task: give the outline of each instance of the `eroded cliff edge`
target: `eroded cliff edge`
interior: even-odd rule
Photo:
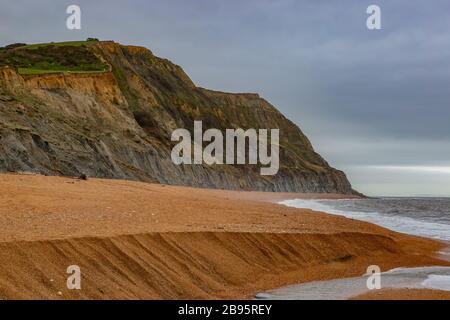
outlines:
[[[323,158],[315,152],[308,139],[297,126],[287,119],[274,107],[256,94],[234,94],[218,92],[196,87],[180,67],[167,60],[154,56],[150,50],[141,47],[125,46],[112,42],[97,42],[89,45],[89,49],[111,66],[111,72],[84,74],[70,74],[20,75],[13,67],[0,67],[0,171],[30,171],[44,174],[75,176],[83,173],[94,177],[127,179],[201,187],[244,190],[354,193],[344,173],[329,166]],[[170,140],[171,132],[178,127],[193,130],[193,120],[202,120],[205,127],[222,129],[231,128],[280,128],[280,170],[276,176],[261,176],[257,166],[229,165],[174,165],[169,155],[173,144]]]

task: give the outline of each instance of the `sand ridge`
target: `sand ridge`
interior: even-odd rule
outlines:
[[[70,178],[29,175],[1,174],[0,182],[0,299],[182,299],[251,298],[255,293],[294,283],[362,275],[370,264],[378,264],[385,270],[402,266],[446,265],[450,263],[438,259],[434,252],[443,250],[445,244],[427,239],[404,235],[367,223],[331,215],[277,205],[273,201],[286,198],[319,198],[325,195],[280,194],[224,191],[168,186],[128,181],[93,179],[86,181]],[[73,264],[80,265],[82,272],[82,290],[76,291],[66,289],[66,267]],[[338,195],[326,195],[333,198],[343,197]]]

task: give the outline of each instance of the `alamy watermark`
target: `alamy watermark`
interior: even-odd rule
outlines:
[[[270,129],[270,155],[268,148],[268,129],[248,129],[244,131],[243,129],[225,129],[225,145],[223,133],[217,129],[208,129],[203,134],[201,121],[194,121],[194,138],[192,142],[191,133],[185,129],[176,129],[172,134],[171,141],[181,141],[172,150],[171,156],[173,163],[178,165],[183,164],[205,164],[209,165],[218,164],[246,164],[268,166],[260,168],[260,175],[275,175],[279,169],[279,129]],[[69,16],[66,21],[66,27],[70,30],[81,30],[81,8],[77,5],[71,5],[67,7],[66,12]],[[372,4],[368,6],[366,12],[369,16],[366,21],[366,25],[369,30],[377,30],[381,29],[381,8],[377,5]],[[203,150],[203,142],[211,142],[206,146]]]
[[[69,16],[66,21],[66,25],[67,29],[72,30],[80,30],[81,28],[81,8],[77,5],[71,5],[67,7],[66,12]]]
[[[244,131],[243,129],[226,129],[224,133],[217,129],[211,128],[203,132],[203,126],[202,121],[194,121],[194,135],[193,140],[190,132],[186,129],[179,128],[173,131],[171,140],[179,143],[174,146],[171,153],[171,158],[174,164],[178,165],[205,164],[209,165],[218,164],[225,164],[229,165],[240,164],[249,164],[254,165],[259,164],[267,167],[260,167],[260,175],[275,175],[279,169],[279,129],[270,129],[270,144],[269,143],[269,129],[248,129]],[[203,142],[210,142],[204,149]],[[270,154],[268,148],[269,144],[270,146]]]
[[[367,7],[366,13],[370,15],[367,19],[366,21],[366,25],[369,30],[380,30],[381,28],[381,8],[377,5],[371,5]]]
[[[371,290],[376,290],[381,289],[381,270],[379,266],[377,265],[372,265],[367,268],[367,270],[366,275],[370,276],[367,279],[366,284],[368,289]]]
[[[66,282],[66,285],[69,290],[80,290],[81,288],[81,270],[79,266],[77,265],[70,265],[67,269],[66,271],[69,275]]]

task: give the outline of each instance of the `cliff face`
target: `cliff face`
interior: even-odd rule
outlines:
[[[30,171],[53,175],[78,175],[82,173],[95,177],[129,179],[190,186],[247,190],[354,193],[344,173],[330,167],[322,157],[315,152],[305,135],[291,122],[266,101],[255,94],[234,94],[218,92],[196,87],[180,67],[167,60],[156,57],[149,50],[140,47],[124,46],[111,42],[101,42],[88,45],[89,49],[112,67],[112,72],[85,74],[73,74],[19,75],[14,68],[0,67],[0,171]],[[169,155],[174,144],[170,139],[173,129],[186,128],[192,131],[194,120],[202,120],[204,128],[280,129],[280,171],[274,176],[260,176],[258,166],[244,165],[174,165]]]

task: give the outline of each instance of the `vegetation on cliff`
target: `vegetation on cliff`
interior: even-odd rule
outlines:
[[[180,67],[165,59],[157,57],[148,49],[134,46],[125,46],[112,42],[93,41],[86,45],[31,46],[2,50],[4,68],[0,68],[0,169],[16,171],[20,170],[62,175],[78,176],[83,173],[90,176],[141,180],[172,184],[217,188],[275,191],[328,192],[354,193],[344,173],[329,166],[323,158],[315,152],[308,139],[297,126],[287,119],[267,101],[252,93],[224,93],[196,87]],[[280,169],[277,175],[261,177],[258,165],[174,165],[170,158],[170,151],[174,143],[169,139],[176,128],[186,128],[192,132],[194,120],[202,121],[205,127],[223,130],[229,128],[280,129]],[[89,73],[22,75],[16,72],[17,67],[35,68],[40,62],[47,68],[81,68]],[[112,72],[94,73],[107,65]]]
[[[20,74],[38,74],[68,72],[104,72],[109,70],[109,66],[103,62],[86,46],[92,41],[75,41],[73,42],[50,43],[44,44],[23,45],[19,44],[10,46],[0,49],[0,66],[9,66],[17,68]]]

